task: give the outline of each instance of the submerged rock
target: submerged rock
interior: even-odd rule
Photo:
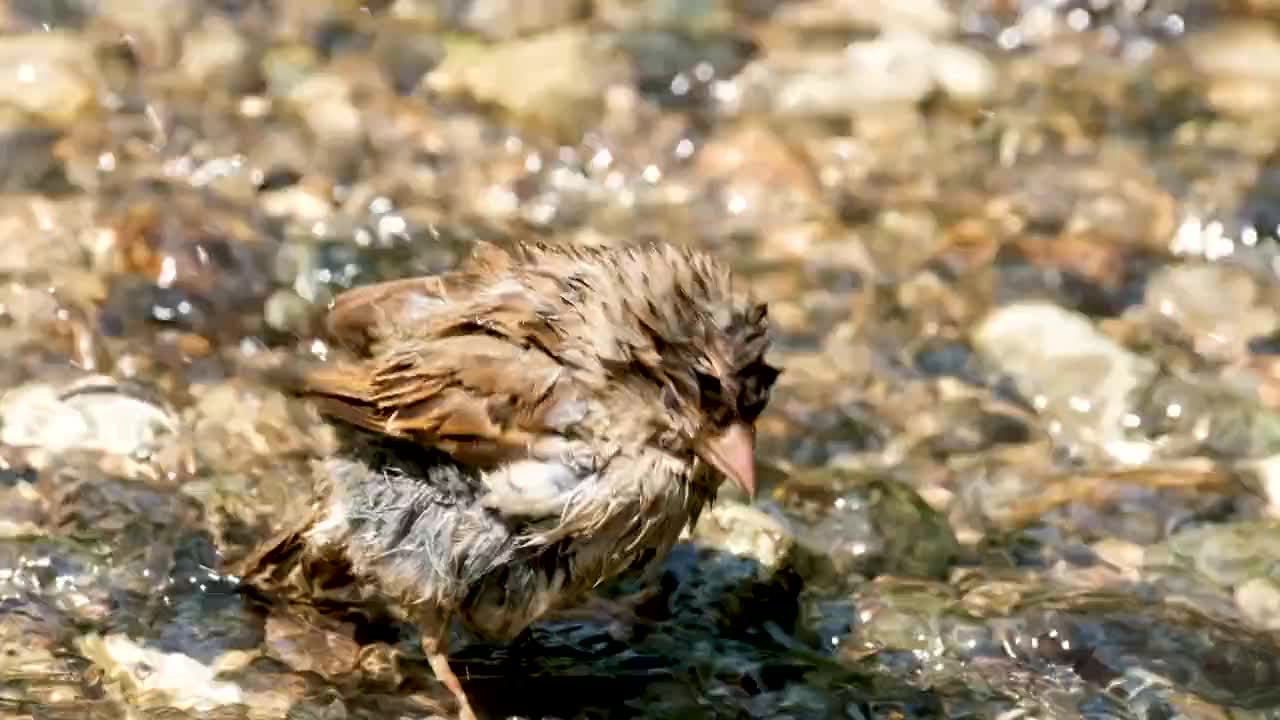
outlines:
[[[325,623],[322,619],[310,618],[304,621],[284,616],[275,615],[269,618],[266,623],[265,647],[268,655],[286,663],[298,672],[316,672],[327,678],[336,679],[354,670],[356,666],[359,647],[351,636],[353,629],[349,624],[345,627],[332,622]]]
[[[941,577],[959,554],[959,545],[946,519],[930,506],[910,487],[887,477],[826,468],[789,477],[783,488],[785,505],[796,517],[801,571],[809,581],[843,584],[880,575],[915,577]]]
[[[452,3],[447,20],[461,29],[477,33],[492,39],[507,40],[520,36],[548,30],[583,19],[588,13],[590,4],[584,0],[470,0],[462,3]]]
[[[766,573],[781,570],[792,558],[795,542],[792,532],[782,521],[752,506],[721,500],[705,511],[691,533],[692,539],[701,545],[718,549],[730,554],[755,560]]]
[[[935,42],[916,33],[894,31],[872,40],[852,43],[839,52],[824,53],[803,51],[768,54],[747,65],[735,79],[730,108],[747,112],[764,111],[787,118],[820,118],[846,116],[886,107],[917,104],[936,91],[959,101],[982,101],[994,91],[995,71],[983,55],[967,47]]]
[[[203,664],[181,653],[169,653],[145,647],[122,635],[101,636],[93,634],[84,637],[79,643],[80,652],[97,666],[103,674],[108,689],[125,702],[203,712],[209,712],[225,706],[244,704],[247,700],[246,695],[237,685],[216,679],[218,669]]]
[[[519,121],[552,131],[569,132],[590,124],[602,112],[606,87],[612,82],[626,77],[627,69],[606,39],[590,33],[583,27],[568,27],[517,40],[489,46],[460,40],[448,46],[444,60],[423,79],[426,86],[436,92],[468,96],[478,101],[494,104]]]
[[[1124,463],[1142,463],[1151,458],[1154,451],[1148,442],[1132,439],[1132,433],[1139,421],[1133,410],[1133,395],[1150,383],[1157,369],[1151,361],[1131,352],[1097,330],[1086,317],[1049,303],[1029,301],[994,309],[974,330],[973,341],[978,350],[1015,379],[1019,390],[1048,423],[1049,434],[1069,450],[1091,459],[1105,457]]]
[[[1275,83],[1280,74],[1275,63],[1280,61],[1280,34],[1270,25],[1255,20],[1223,24],[1189,38],[1190,57],[1193,64],[1211,79],[1207,95],[1216,107],[1227,113],[1248,115],[1256,112],[1273,110],[1280,101],[1280,96],[1275,89]]]
[[[97,100],[94,73],[96,67],[92,46],[72,34],[58,31],[3,36],[0,40],[0,106],[9,106],[39,118],[56,127],[68,127],[93,108]]]
[[[125,456],[135,455],[157,449],[164,438],[177,431],[176,419],[169,411],[139,396],[110,378],[90,376],[59,386],[42,383],[34,383],[7,391],[0,398],[0,443],[16,447],[38,449],[51,454],[72,450],[93,450]]]
[[[923,681],[964,678],[961,683],[985,687],[1010,704],[1056,717],[1075,716],[1098,703],[1115,706],[1125,717],[1151,706],[1166,708],[1198,700],[1256,709],[1274,706],[1280,695],[1273,684],[1280,675],[1280,644],[1235,623],[1225,622],[1192,607],[1124,594],[1101,592],[1056,593],[1027,581],[1004,581],[979,575],[953,585],[883,582],[865,587],[854,596],[861,623],[841,647],[846,660],[864,662],[870,655],[899,672],[919,673]],[[1110,696],[1114,688],[1131,687],[1135,692]]]
[[[98,250],[97,265],[112,276],[110,294],[99,310],[99,326],[110,336],[128,335],[143,328],[164,329],[210,338],[238,340],[261,327],[260,308],[272,289],[271,265],[278,250],[278,240],[269,233],[265,219],[253,209],[210,192],[187,189],[178,184],[156,183],[135,190],[104,218],[111,232]]]
[[[1269,335],[1280,326],[1280,315],[1260,290],[1256,279],[1248,273],[1228,266],[1203,263],[1187,263],[1167,267],[1153,274],[1147,285],[1144,307],[1154,322],[1171,325],[1186,337],[1198,355],[1208,359],[1234,360],[1244,355],[1249,341],[1254,337]]]
[[[749,504],[730,487],[651,574],[622,577],[597,589],[609,598],[646,590],[621,617],[589,607],[547,620],[508,644],[454,637],[452,661],[484,717],[627,718],[1214,718],[1276,714],[1276,515],[1280,484],[1280,349],[1276,113],[1274,1],[986,0],[272,0],[15,0],[0,6],[0,182],[0,532],[0,713],[52,718],[371,719],[444,716],[449,698],[422,657],[415,628],[329,586],[310,610],[246,588],[217,571],[310,510],[317,459],[332,451],[332,432],[313,410],[246,375],[266,365],[333,358],[322,318],[335,294],[353,286],[454,268],[478,240],[613,245],[663,239],[712,251],[742,272],[734,287],[768,302],[781,378],[756,430],[761,497]]]

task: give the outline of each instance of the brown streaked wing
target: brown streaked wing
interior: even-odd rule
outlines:
[[[371,399],[375,391],[362,364],[336,364],[295,367],[274,374],[273,379],[285,390],[306,398],[314,404],[321,415],[340,420],[370,431],[382,432],[384,423]]]
[[[363,352],[381,335],[381,331],[387,324],[396,323],[395,317],[400,315],[404,305],[411,298],[418,298],[426,302],[439,302],[444,291],[441,279],[433,277],[421,277],[390,281],[352,288],[336,296],[326,322],[326,328],[330,336],[352,351]]]
[[[328,329],[332,336],[352,350],[367,350],[370,344],[383,337],[388,328],[405,328],[412,331],[412,326],[440,314],[448,315],[456,312],[471,301],[476,292],[485,288],[484,278],[495,279],[512,270],[513,261],[509,253],[496,244],[478,241],[471,254],[454,270],[439,275],[391,280],[353,288],[338,295],[328,316]]]
[[[460,264],[458,269],[470,273],[501,273],[510,271],[514,265],[514,259],[509,252],[497,244],[488,241],[478,240],[474,243],[471,254]]]
[[[575,398],[568,374],[556,360],[536,348],[527,348],[486,335],[466,335],[435,339],[426,345],[430,351],[403,350],[350,367],[321,367],[305,373],[305,389],[323,413],[373,431],[440,448],[466,463],[485,464],[527,455],[531,444],[562,429],[552,419],[564,416],[553,411]]]

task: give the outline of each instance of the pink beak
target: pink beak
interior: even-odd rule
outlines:
[[[756,493],[754,459],[754,430],[746,424],[740,422],[732,425],[718,435],[712,436],[703,441],[698,450],[699,456],[718,470],[727,478],[735,483],[750,497],[754,498]]]

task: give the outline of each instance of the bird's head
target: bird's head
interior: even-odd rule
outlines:
[[[582,264],[579,272],[564,276],[564,295],[585,320],[583,344],[593,348],[599,361],[602,422],[614,433],[623,433],[678,456],[701,459],[752,496],[755,492],[754,451],[755,421],[766,407],[779,370],[764,360],[770,344],[766,305],[734,296],[733,277],[728,268],[708,255],[673,245],[654,245],[599,256],[600,262]]]

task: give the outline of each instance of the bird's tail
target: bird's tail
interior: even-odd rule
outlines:
[[[273,591],[286,584],[302,562],[306,549],[305,535],[311,524],[309,520],[286,529],[258,544],[244,557],[227,565],[225,569],[226,573],[237,578],[242,585],[259,590]]]
[[[306,536],[314,526],[313,519],[281,531],[256,547],[250,554],[228,566],[227,573],[238,578],[242,587],[257,595],[271,600],[319,606],[350,607],[369,603],[369,588],[359,581],[347,559],[339,552],[317,548]]]

